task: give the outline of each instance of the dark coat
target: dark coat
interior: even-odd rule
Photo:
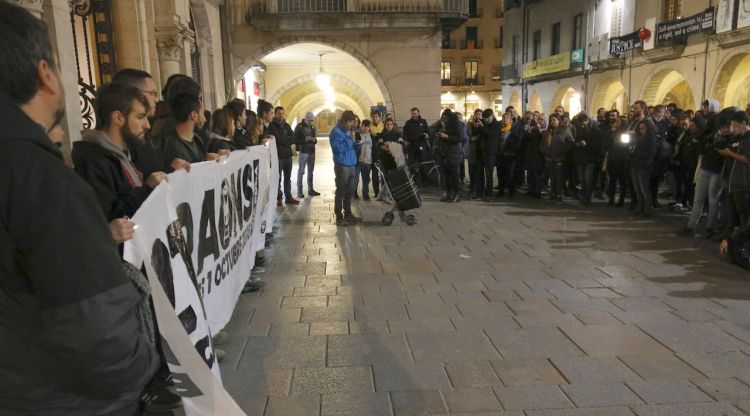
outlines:
[[[501,145],[501,124],[495,119],[490,123],[482,122],[480,129],[480,139],[479,143],[481,152],[485,155],[489,155],[493,157],[496,157]]]
[[[601,131],[596,127],[590,126],[586,128],[578,128],[576,132],[575,145],[575,160],[577,165],[593,164],[597,163],[603,159],[603,139]]]
[[[750,164],[737,161],[733,161],[730,167],[728,192],[746,192],[750,191]],[[743,155],[750,160],[750,132],[746,132],[743,136],[740,137],[739,145],[736,149],[736,153]]]
[[[77,141],[73,143],[72,158],[76,172],[91,186],[108,222],[125,216],[132,217],[140,206],[147,198],[151,190],[145,186],[134,188],[130,185],[124,175],[119,159],[112,153],[97,143],[86,141]]]
[[[233,151],[237,150],[237,147],[233,141],[225,140],[219,137],[214,137],[212,136],[208,143],[206,152],[211,153],[217,153],[221,150],[226,150]]]
[[[232,139],[234,143],[235,149],[244,149],[251,146],[250,138],[248,131],[243,128],[237,128]]]
[[[635,143],[632,153],[631,160],[631,168],[640,170],[645,169],[649,170],[653,167],[658,145],[657,139],[655,134],[648,134],[645,136],[636,136]]]
[[[144,180],[150,176],[153,172],[165,172],[167,171],[161,154],[154,146],[151,142],[132,138],[126,138],[125,141],[131,156],[132,161],[143,175]]]
[[[424,134],[429,134],[429,127],[427,121],[420,117],[416,119],[411,118],[405,122],[403,129],[403,134],[405,141],[411,145],[420,145],[424,139]]]
[[[573,134],[569,128],[562,127],[554,132],[545,133],[540,145],[540,149],[544,155],[545,160],[560,162],[565,160],[567,154],[573,145],[575,140]],[[549,133],[551,133],[551,140],[547,137]]]
[[[441,158],[444,165],[451,166],[459,166],[463,162],[464,156],[462,145],[464,138],[460,126],[456,126],[452,129],[449,129],[446,133],[449,137],[446,139],[438,138],[440,145]]]
[[[292,146],[294,143],[294,133],[292,130],[290,125],[285,121],[280,122],[274,119],[269,125],[268,132],[275,137],[275,141],[279,159],[289,159],[293,157]]]
[[[0,339],[4,340],[0,360],[0,415],[94,415],[133,414],[142,390],[156,370],[159,360],[156,352],[141,334],[134,311],[140,300],[140,295],[125,274],[105,218],[89,185],[71,169],[65,166],[59,149],[50,142],[43,130],[0,92],[0,121],[5,126],[0,133]]]
[[[172,172],[171,162],[176,158],[184,160],[190,163],[196,163],[204,161],[206,149],[203,139],[197,135],[194,135],[192,143],[187,141],[178,136],[176,132],[166,139],[162,155],[167,172]]]
[[[525,164],[528,169],[541,170],[544,168],[544,156],[541,152],[540,147],[543,139],[543,135],[541,131],[537,129],[538,130],[532,130],[526,134],[526,139],[523,144],[525,148],[523,152],[525,160]]]
[[[315,127],[308,124],[305,119],[296,126],[294,133],[296,146],[298,151],[308,154],[315,153],[315,149],[317,141]]]

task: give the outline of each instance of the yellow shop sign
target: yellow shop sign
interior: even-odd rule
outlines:
[[[526,63],[523,68],[523,78],[529,78],[546,74],[569,70],[571,65],[571,51],[567,51],[560,54],[550,56],[539,60]]]

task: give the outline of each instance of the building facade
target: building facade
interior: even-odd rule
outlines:
[[[496,0],[469,0],[469,18],[463,25],[451,31],[444,32],[441,44],[442,50],[442,57],[440,65],[441,93],[441,107],[460,112],[467,116],[478,108],[483,109],[490,108],[500,111],[502,107],[501,86],[501,71],[503,39],[503,11],[502,4]]]
[[[716,0],[705,2],[694,0],[622,0],[594,1],[574,0],[567,2],[565,9],[555,8],[556,2],[541,0],[507,0],[503,68],[503,94],[509,104],[519,108],[549,112],[560,104],[573,114],[581,109],[593,113],[599,108],[616,108],[623,113],[632,101],[643,99],[650,105],[673,103],[684,109],[698,109],[703,100],[716,97],[723,106],[735,105],[744,108],[750,99],[750,1]],[[614,49],[610,49],[610,42],[614,37],[617,41]]]

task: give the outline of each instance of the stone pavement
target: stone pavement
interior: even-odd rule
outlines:
[[[476,415],[579,416],[588,415],[740,415],[750,411],[750,279],[747,272],[720,259],[715,246],[676,236],[677,227],[657,217],[645,220],[626,211],[597,207],[581,208],[573,204],[553,205],[520,197],[512,201],[441,203],[427,194],[423,208],[418,211],[419,224],[410,228],[397,220],[390,228],[380,225],[384,204],[360,201],[355,205],[366,221],[362,226],[338,228],[332,224],[333,171],[328,141],[320,141],[315,180],[324,196],[305,199],[302,205],[279,210],[280,229],[275,237],[263,292],[242,295],[227,329],[231,336],[222,370],[225,387],[249,415]]]

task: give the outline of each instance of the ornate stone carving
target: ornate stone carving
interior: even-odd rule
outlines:
[[[69,0],[69,5],[72,12],[79,16],[84,16],[88,15],[91,11],[91,0]]]
[[[184,48],[182,36],[174,35],[173,36],[157,37],[157,50],[159,59],[168,60],[181,60]]]

